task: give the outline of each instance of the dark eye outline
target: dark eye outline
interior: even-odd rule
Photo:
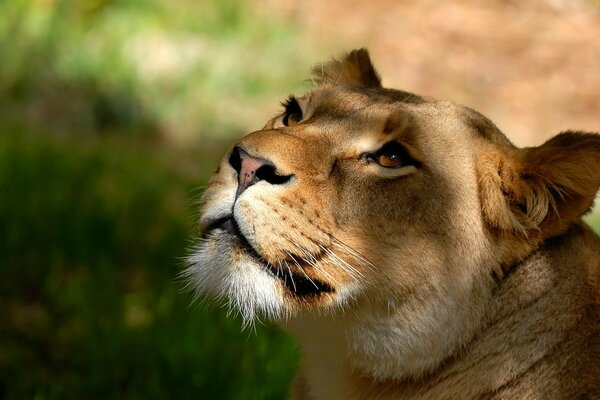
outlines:
[[[414,159],[410,154],[406,147],[396,141],[392,141],[385,144],[378,150],[372,153],[366,153],[364,156],[368,161],[377,163],[380,167],[390,169],[397,169],[412,165],[417,168],[421,167],[421,163]],[[388,158],[399,158],[402,162],[397,166],[386,166],[379,163],[379,158],[384,155],[388,155]]]
[[[302,120],[303,114],[301,107],[297,100],[294,96],[290,95],[282,104],[285,110],[283,117],[282,122],[284,126],[289,127],[290,118],[296,125]]]

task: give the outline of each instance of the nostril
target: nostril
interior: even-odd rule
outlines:
[[[278,175],[275,167],[269,164],[265,164],[256,170],[255,175],[257,180],[264,180],[271,184],[283,184],[287,182],[291,179],[292,175]]]
[[[228,160],[230,164],[237,173],[238,185],[236,194],[239,195],[249,187],[260,181],[265,181],[271,184],[283,184],[291,180],[292,175],[279,175],[276,166],[270,161],[265,159],[252,156],[244,149],[236,145],[232,150]]]
[[[240,148],[236,145],[232,150],[232,151],[229,157],[229,164],[233,167],[235,171],[239,174],[241,169],[241,161]]]

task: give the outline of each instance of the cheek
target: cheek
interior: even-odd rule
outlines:
[[[412,176],[393,180],[346,180],[341,182],[337,200],[331,209],[338,226],[360,231],[362,235],[367,234],[374,237],[387,238],[391,236],[409,236],[420,235],[424,232],[443,234],[447,229],[452,220],[448,214],[452,208],[447,205],[452,203],[453,197],[446,184],[434,178],[422,176]]]
[[[388,231],[390,227],[396,230],[405,226],[407,221],[412,222],[418,211],[415,206],[420,203],[419,191],[410,182],[390,181],[379,180],[374,182],[363,180],[345,181],[339,191],[338,201],[332,206],[332,212],[336,217],[338,224],[345,226],[359,226],[365,228],[371,228],[375,231]]]

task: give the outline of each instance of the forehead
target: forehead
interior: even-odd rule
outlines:
[[[342,86],[323,85],[303,96],[306,99],[308,107],[313,109],[315,113],[319,113],[332,116],[347,117],[351,114],[376,106],[379,107],[409,105],[432,103],[435,101],[408,92],[397,90],[378,88],[359,89]]]
[[[338,143],[368,138],[372,141],[398,139],[413,142],[424,142],[439,141],[443,143],[449,141],[460,141],[468,139],[477,138],[503,145],[511,145],[508,140],[489,119],[469,108],[446,101],[441,101],[398,90],[379,88],[360,89],[328,85],[323,85],[301,97],[304,107],[306,121],[313,123],[319,127],[321,133],[328,133],[329,139]]]
[[[435,121],[437,125],[442,114],[448,114],[448,110],[443,110],[433,101],[405,92],[386,89],[356,89],[344,87],[324,86],[316,89],[299,98],[305,114],[300,129],[308,136],[314,135],[329,142],[336,148],[361,147],[373,147],[390,140],[400,140],[414,144],[425,135],[430,134],[435,130],[431,123]]]

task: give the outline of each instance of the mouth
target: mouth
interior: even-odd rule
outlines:
[[[286,272],[281,268],[272,265],[263,258],[249,242],[240,230],[238,225],[233,217],[229,216],[217,220],[210,224],[206,230],[204,236],[205,237],[215,230],[221,230],[236,238],[240,248],[259,262],[268,273],[283,283],[287,290],[295,296],[302,299],[307,299],[313,297],[318,297],[326,293],[333,293],[335,290],[331,285],[309,276],[305,270],[312,267],[309,264],[296,258],[288,260],[294,268],[288,268]],[[296,269],[302,269],[302,273],[295,272]]]

